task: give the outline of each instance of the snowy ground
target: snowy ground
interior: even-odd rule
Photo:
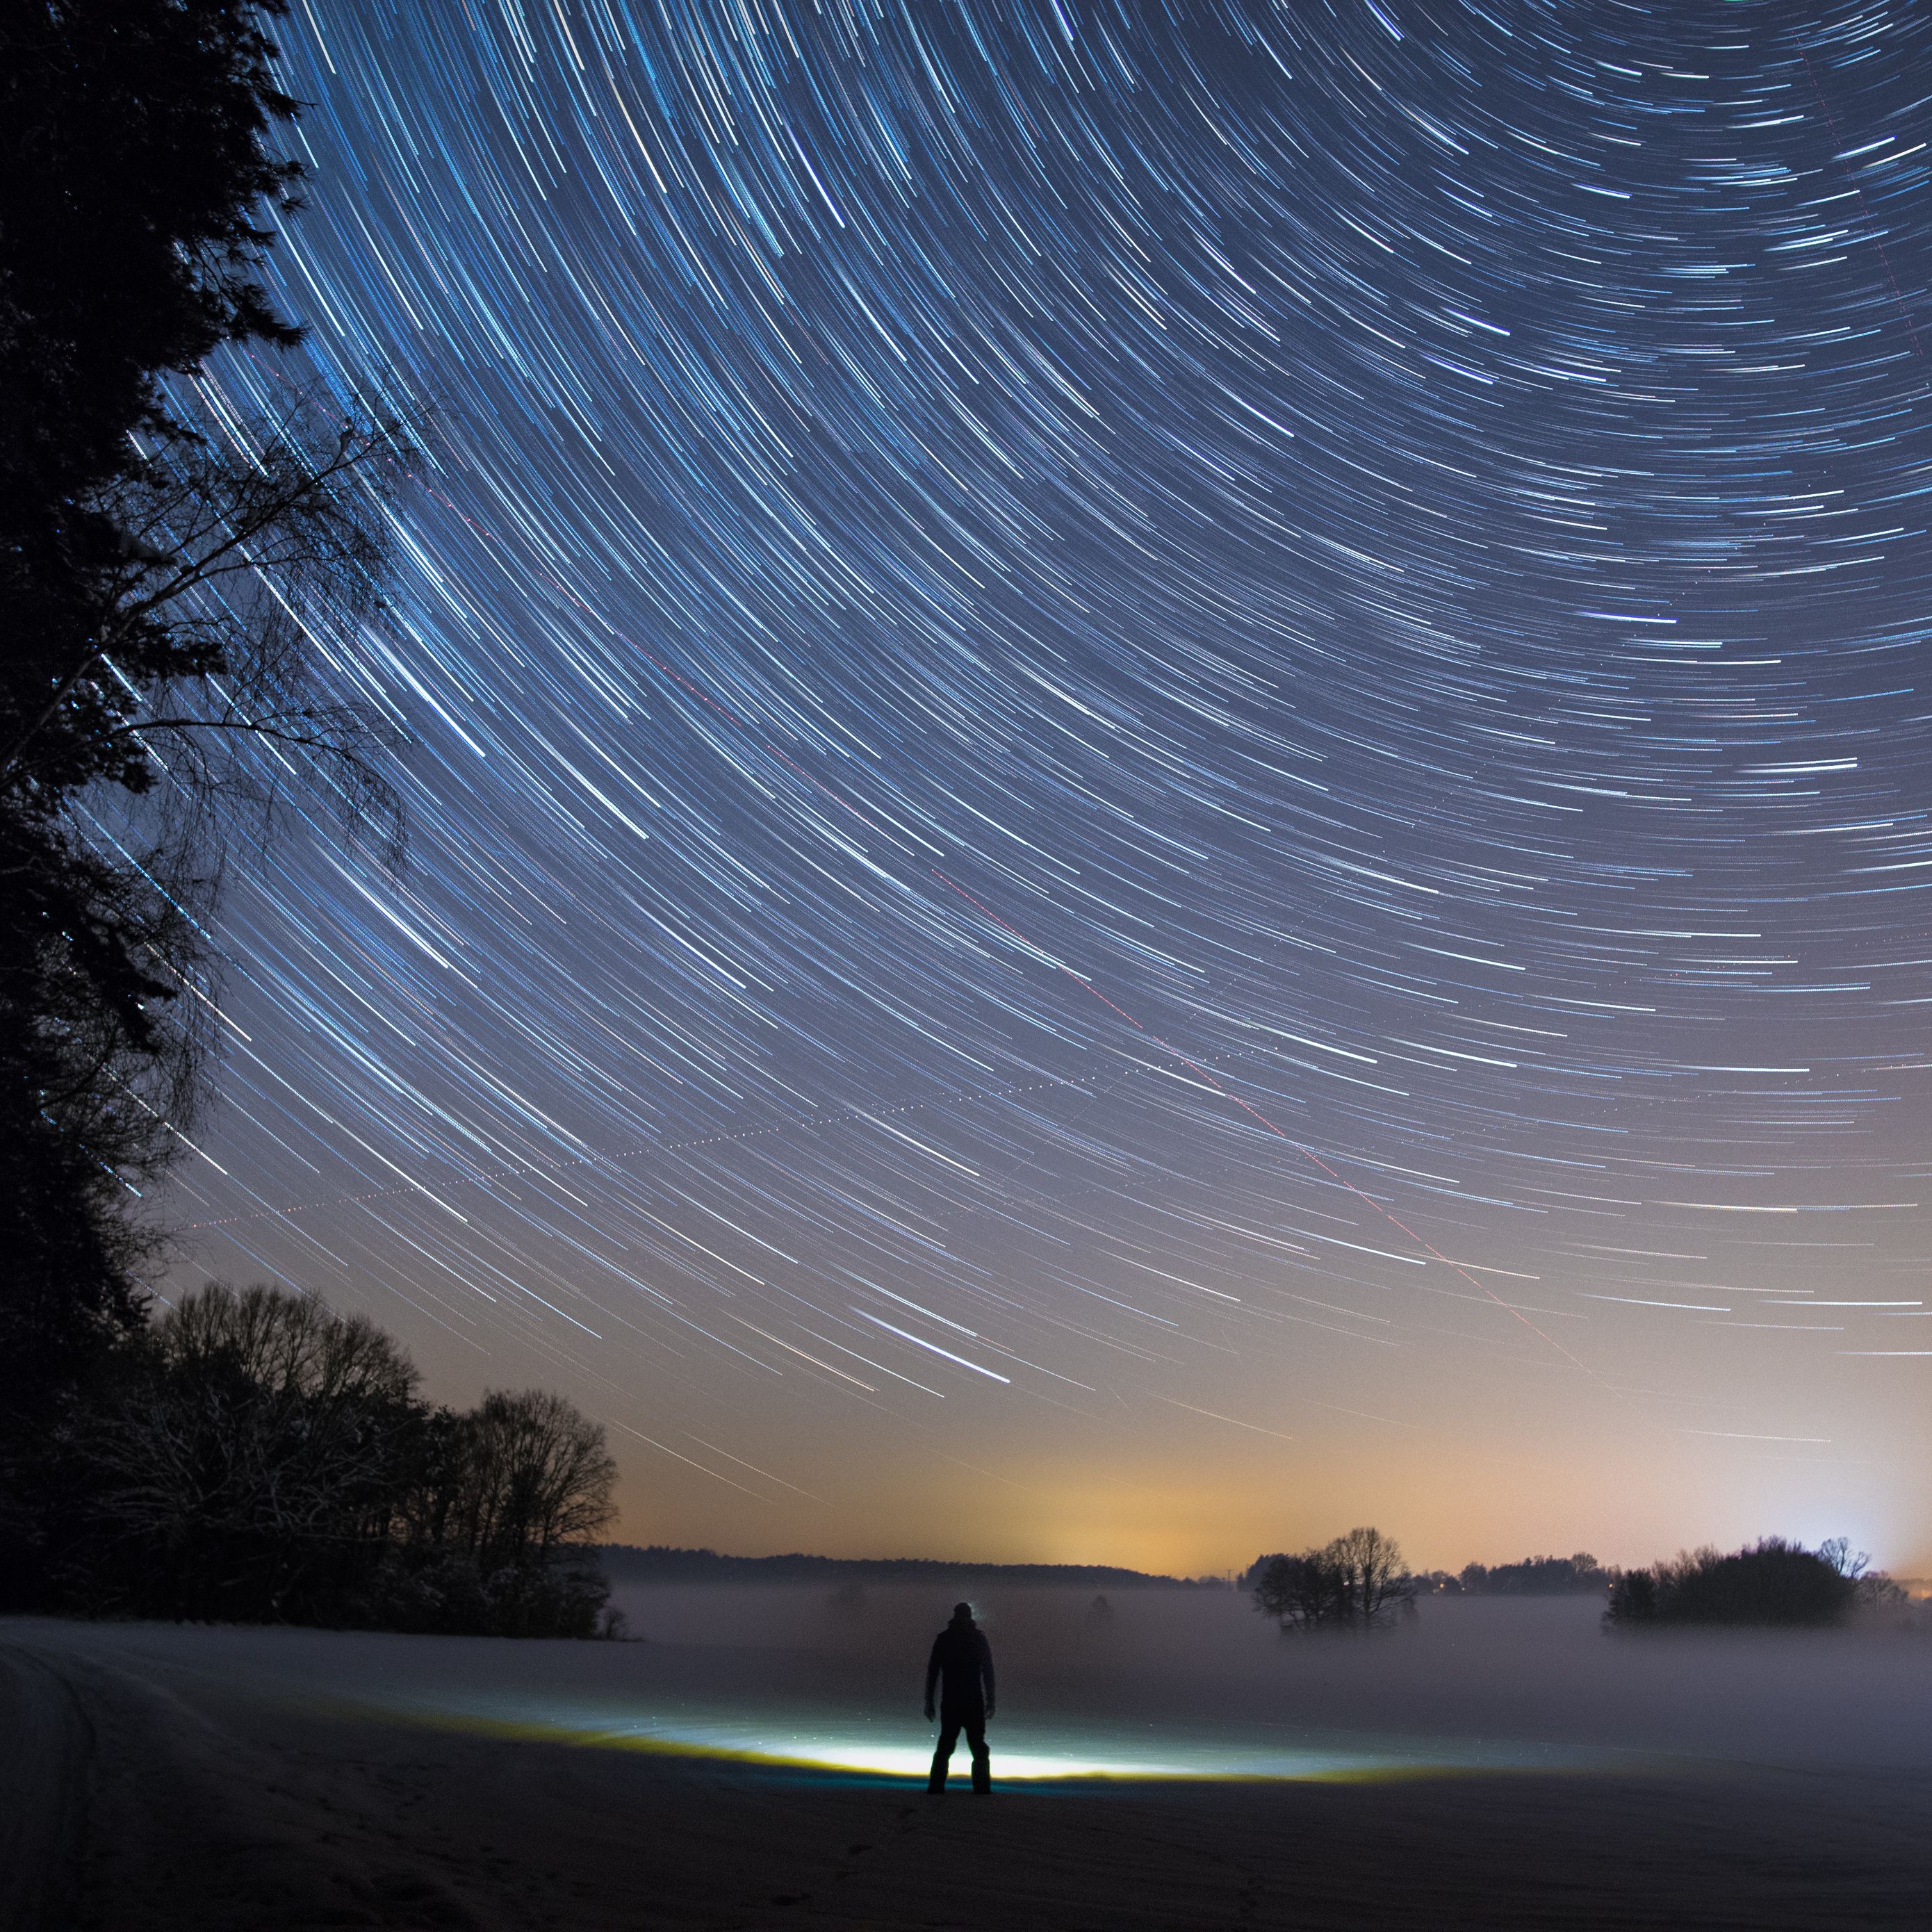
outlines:
[[[400,1927],[1090,1927],[1915,1926],[1932,1922],[1932,1633],[1605,1640],[1590,1603],[1433,1602],[1412,1628],[1372,1643],[1282,1642],[1234,1596],[1014,1592],[981,1606],[1002,1675],[993,1801],[925,1799],[915,1774],[930,1744],[917,1707],[922,1654],[949,1605],[928,1590],[691,1588],[627,1592],[632,1644],[530,1644],[304,1631],[0,1622],[0,1929]]]

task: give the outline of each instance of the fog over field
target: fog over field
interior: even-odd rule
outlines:
[[[994,1752],[1028,1750],[1037,1740],[1090,1738],[1086,1750],[1125,1769],[1186,1743],[1193,1768],[1210,1772],[1217,1742],[1231,1769],[1252,1769],[1270,1751],[1410,1756],[1418,1763],[1592,1762],[1627,1754],[1678,1755],[1720,1762],[1932,1767],[1932,1628],[1605,1635],[1597,1598],[1425,1599],[1412,1623],[1372,1637],[1282,1636],[1239,1592],[1143,1590],[1108,1592],[1018,1588],[973,1598],[1000,1668],[1000,1713],[992,1730]],[[621,1588],[616,1594],[632,1634],[671,1653],[644,1666],[652,1682],[680,1684],[708,1699],[736,1682],[753,1701],[808,1724],[847,1714],[917,1737],[924,1649],[949,1612],[952,1595],[933,1586],[848,1588],[718,1586]]]
[[[812,1925],[1166,1928],[1382,1922],[1426,1897],[1432,1927],[1919,1927],[1931,1918],[1932,1630],[1916,1625],[1844,1631],[1604,1636],[1597,1600],[1428,1599],[1404,1627],[1371,1638],[1281,1636],[1232,1591],[988,1589],[976,1598],[999,1666],[992,1803],[922,1792],[932,1734],[919,1708],[925,1657],[954,1593],[920,1586],[632,1586],[620,1592],[634,1642],[572,1642],[151,1624],[0,1623],[0,1730],[24,1745],[0,1771],[0,1852],[45,1908],[21,1924],[112,1926],[115,1932],[294,1932],[323,1925],[602,1928]]]
[[[1077,1591],[1022,1587],[976,1599],[999,1670],[999,1712],[989,1730],[996,1775],[1008,1780],[1091,1777],[1314,1778],[1460,1771],[1678,1773],[1779,1766],[1932,1772],[1932,1631],[1922,1625],[1834,1631],[1604,1634],[1597,1598],[1426,1600],[1411,1622],[1372,1636],[1282,1635],[1234,1591]],[[433,1726],[473,1726],[590,1748],[691,1750],[887,1775],[922,1772],[932,1740],[920,1709],[926,1651],[950,1610],[954,1593],[930,1585],[829,1590],[821,1586],[635,1586],[618,1593],[633,1641],[615,1644],[548,1643],[262,1630],[224,1634],[221,1668],[231,1685]],[[182,1662],[209,1650],[208,1633],[148,1624],[74,1633],[82,1648]]]

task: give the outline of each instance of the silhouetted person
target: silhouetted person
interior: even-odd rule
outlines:
[[[971,1757],[973,1790],[983,1795],[990,1792],[990,1766],[984,1728],[995,1708],[994,1672],[990,1646],[974,1619],[970,1605],[962,1602],[956,1606],[951,1622],[937,1637],[928,1664],[923,1709],[928,1722],[934,1717],[934,1688],[940,1687],[938,1708],[940,1734],[929,1775],[928,1792],[944,1792],[950,1761],[962,1730],[965,1733]]]

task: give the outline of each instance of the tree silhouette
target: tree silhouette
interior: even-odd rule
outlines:
[[[1394,1621],[1412,1601],[1414,1585],[1396,1543],[1372,1527],[1358,1527],[1318,1548],[1311,1547],[1294,1554],[1279,1553],[1257,1558],[1244,1580],[1259,1612],[1274,1618],[1285,1631],[1382,1628]]]
[[[296,772],[394,851],[399,824],[374,755],[384,730],[318,690],[310,641],[370,614],[384,572],[381,499],[404,437],[398,426],[296,399],[273,416],[199,434],[176,403],[182,380],[222,344],[290,344],[300,332],[274,313],[260,278],[274,218],[293,209],[300,170],[269,147],[296,105],[275,86],[265,25],[282,0],[48,0],[0,12],[0,1597],[20,1598],[56,1478],[44,1453],[86,1375],[142,1324],[138,1274],[152,1238],[128,1213],[190,1129],[209,1060],[205,1018],[213,976],[206,934],[228,806],[274,806],[282,774]]]
[[[398,1343],[364,1317],[338,1316],[317,1300],[259,1286],[238,1292],[217,1284],[186,1298],[120,1357],[118,1374],[69,1420],[70,1459],[89,1475],[59,1569],[66,1606],[152,1616],[359,1624],[513,1635],[590,1635],[608,1592],[589,1544],[609,1526],[615,1472],[601,1428],[551,1392],[493,1392],[469,1412],[430,1407],[417,1396],[418,1373]]]
[[[1868,1557],[1852,1552],[1845,1539],[1832,1539],[1815,1552],[1774,1536],[1726,1555],[1708,1546],[1648,1568],[1621,1573],[1614,1581],[1604,1622],[1608,1628],[1625,1629],[1657,1624],[1828,1626],[1844,1622],[1862,1602],[1876,1605],[1887,1600],[1874,1586],[1887,1580],[1865,1578]]]

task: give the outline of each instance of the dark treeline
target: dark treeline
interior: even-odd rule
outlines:
[[[1458,1574],[1434,1573],[1418,1582],[1430,1593],[1514,1596],[1604,1595],[1610,1587],[1613,1574],[1588,1552],[1579,1552],[1568,1557],[1533,1556],[1516,1562],[1492,1566],[1471,1562]]]
[[[158,1564],[154,1592],[179,1591],[184,1558],[136,1505],[135,1416],[174,1429],[191,1378],[184,1330],[148,1331],[167,1232],[148,1208],[209,1094],[218,957],[212,934],[227,843],[268,836],[285,792],[334,812],[374,864],[399,862],[401,826],[382,760],[397,721],[343,700],[326,684],[325,661],[380,617],[387,556],[385,500],[403,444],[399,428],[307,389],[276,362],[301,329],[274,310],[261,278],[275,222],[296,209],[302,169],[275,149],[298,106],[276,86],[269,25],[284,0],[39,0],[0,8],[0,1604],[46,1600],[51,1522],[111,1470],[106,1439],[79,1456],[84,1430],[114,1415],[120,1502]],[[272,406],[230,388],[218,412],[197,400],[207,358],[245,347]],[[219,1587],[257,1604],[274,1598],[236,1576]],[[130,1569],[112,1587],[130,1600],[148,1586]]]
[[[1829,1539],[1814,1551],[1779,1538],[1768,1538],[1728,1554],[1708,1546],[1646,1568],[1622,1571],[1614,1579],[1605,1616],[1606,1627],[1620,1630],[1673,1625],[1826,1627],[1843,1624],[1860,1610],[1888,1610],[1906,1603],[1906,1592],[1884,1574],[1868,1572],[1868,1556],[1852,1552],[1845,1538]]]
[[[1605,1601],[1604,1627],[1616,1630],[1686,1625],[1825,1627],[1843,1624],[1860,1612],[1898,1612],[1910,1602],[1906,1591],[1838,1538],[1812,1550],[1773,1537],[1726,1555],[1708,1547],[1647,1567],[1626,1570],[1603,1566],[1587,1551],[1492,1567],[1472,1563],[1459,1573],[1408,1574],[1396,1544],[1372,1528],[1358,1528],[1324,1546],[1258,1557],[1240,1580],[1258,1610],[1288,1631],[1370,1630],[1387,1627],[1412,1612],[1418,1596],[1468,1595],[1522,1598],[1589,1595]]]
[[[614,1469],[599,1428],[554,1394],[496,1392],[461,1412],[424,1401],[414,1366],[395,1341],[364,1318],[339,1316],[316,1300],[260,1286],[237,1292],[218,1285],[188,1297],[127,1345],[66,1414],[46,1463],[61,1475],[58,1505],[40,1517],[42,1606],[84,1614],[322,1624],[430,1633],[586,1637],[599,1632],[609,1591],[591,1540],[610,1525]]]
[[[920,1558],[851,1559],[796,1553],[755,1558],[724,1556],[706,1549],[608,1545],[598,1552],[605,1572],[616,1583],[786,1583],[831,1581],[840,1583],[937,1583],[1118,1588],[1226,1589],[1228,1586],[1219,1577],[1184,1578],[1105,1566],[986,1564]]]

